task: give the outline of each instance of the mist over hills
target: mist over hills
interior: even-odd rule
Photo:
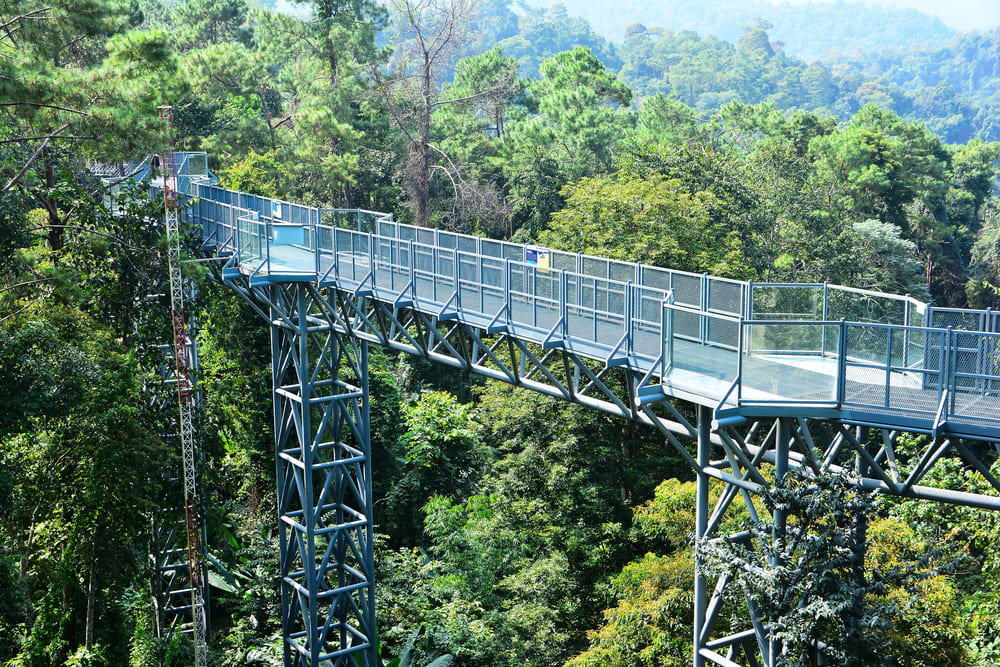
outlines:
[[[746,27],[763,19],[775,26],[769,32],[772,38],[783,43],[789,54],[807,61],[838,53],[881,50],[888,48],[911,49],[945,45],[957,33],[939,19],[912,9],[886,9],[855,2],[810,3],[805,5],[775,4],[766,0],[670,0],[653,4],[644,0],[562,0],[569,13],[586,19],[597,33],[612,41],[622,41],[629,24],[640,23],[648,28],[661,27],[672,31],[693,30],[703,36],[712,35],[735,44]],[[534,0],[528,5],[547,6],[554,3]]]

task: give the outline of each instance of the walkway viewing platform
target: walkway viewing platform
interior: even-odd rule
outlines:
[[[252,285],[303,281],[430,314],[441,322],[456,320],[489,334],[503,333],[548,349],[560,348],[609,366],[622,366],[643,378],[636,399],[641,404],[676,397],[713,408],[717,425],[754,416],[790,416],[834,419],[876,427],[1000,441],[1000,312],[935,308],[912,298],[825,284],[769,284],[744,282],[402,224],[385,212],[315,208],[224,189],[212,184],[203,154],[181,154],[176,188],[188,198],[181,219],[200,230],[206,250],[228,257],[223,276],[245,276]]]

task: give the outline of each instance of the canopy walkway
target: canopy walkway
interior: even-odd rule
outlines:
[[[188,229],[201,235],[201,251],[225,261],[220,277],[252,304],[271,326],[286,665],[375,664],[367,344],[379,344],[652,425],[699,474],[697,538],[712,538],[733,501],[768,486],[763,465],[816,475],[850,471],[862,487],[894,495],[1000,510],[1000,483],[989,470],[1000,431],[1000,313],[936,308],[911,298],[824,284],[764,284],[739,281],[400,224],[389,213],[316,208],[229,190],[214,185],[204,154],[181,154],[175,187],[187,201],[180,214]],[[727,581],[719,580],[711,596],[704,575],[698,574],[695,595],[695,665],[773,665],[778,655],[763,624],[723,638],[711,636]],[[944,457],[957,457],[987,480],[990,494],[924,485],[928,472]],[[927,434],[918,457],[897,457],[897,437],[903,433]],[[727,484],[714,509],[709,507],[709,478]]]

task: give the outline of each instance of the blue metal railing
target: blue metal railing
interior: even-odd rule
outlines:
[[[228,270],[241,272],[254,281],[308,280],[420,310],[445,319],[456,317],[489,332],[504,331],[544,346],[560,346],[606,363],[623,363],[672,385],[708,378],[694,390],[729,407],[808,405],[915,418],[929,422],[958,420],[1000,431],[1000,333],[946,329],[923,325],[934,321],[934,309],[914,299],[827,284],[769,284],[745,282],[553,250],[546,266],[531,262],[525,245],[400,224],[389,214],[359,210],[319,209],[228,190],[193,179],[185,185],[192,202],[183,215],[189,223],[200,225],[206,244],[231,257]],[[997,322],[989,312],[975,321]]]

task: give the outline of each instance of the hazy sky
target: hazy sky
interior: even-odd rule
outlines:
[[[939,17],[945,24],[963,31],[980,30],[988,30],[1000,25],[1000,0],[894,0],[890,2],[881,2],[884,6],[909,7]]]
[[[947,25],[962,31],[970,31],[974,30],[985,31],[1000,26],[1000,0],[864,0],[869,4],[880,4],[887,7],[912,8],[940,18]],[[792,4],[803,4],[810,0],[791,0]],[[777,3],[781,0],[771,0]]]

